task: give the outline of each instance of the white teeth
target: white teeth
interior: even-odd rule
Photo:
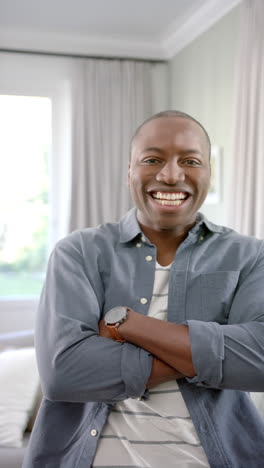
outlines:
[[[182,204],[184,200],[182,199],[183,200],[178,199],[180,200],[165,200],[155,199],[156,203],[157,203],[164,206],[164,205],[168,206],[169,205],[173,206],[177,206]]]
[[[153,192],[152,194],[155,199],[166,200],[182,200],[186,198],[186,194],[185,194],[181,192],[177,193]]]

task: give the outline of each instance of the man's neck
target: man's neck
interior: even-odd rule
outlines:
[[[139,222],[141,229],[144,234],[149,240],[152,243],[158,247],[159,245],[164,244],[172,246],[178,247],[183,240],[187,237],[189,231],[191,230],[195,223],[185,226],[176,226],[172,229],[155,229]]]
[[[155,230],[146,226],[141,225],[141,228],[144,234],[149,240],[153,244],[157,247],[157,259],[160,264],[164,266],[170,264],[173,260],[175,256],[177,249],[182,242],[187,237],[188,233],[192,226],[184,227],[186,228],[179,227],[173,230]]]

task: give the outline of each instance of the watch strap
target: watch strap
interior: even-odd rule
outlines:
[[[112,325],[108,324],[109,325],[106,325],[113,339],[118,342],[124,342],[126,341],[120,334],[116,325]]]

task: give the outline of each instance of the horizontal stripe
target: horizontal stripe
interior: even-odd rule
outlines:
[[[163,416],[159,414],[151,412],[141,412],[125,410],[118,410],[114,408],[112,411],[113,413],[126,414],[143,416],[154,417],[171,420],[176,419],[191,420],[191,417],[189,416]]]
[[[149,467],[144,467],[137,465],[120,465],[114,464],[116,465],[92,465],[92,468],[147,468]]]
[[[197,444],[194,444],[188,443],[184,441],[169,441],[171,440],[165,441],[146,441],[148,442],[142,441],[135,441],[129,440],[130,443],[136,445],[169,445],[167,444],[176,445],[186,445],[194,447],[201,447],[201,443]]]
[[[180,393],[180,389],[178,388],[179,389],[167,390],[153,391],[149,391],[149,395],[160,394],[167,394],[176,393]]]
[[[168,296],[168,293],[165,293],[161,294],[153,294],[153,297],[164,297]]]
[[[129,442],[130,444],[135,445],[166,445],[170,444],[175,445],[188,445],[194,447],[201,447],[201,443],[197,444],[188,443],[184,441],[173,441],[169,440],[161,441],[153,441],[131,440],[123,436],[111,435],[101,435],[101,439],[112,439],[125,440]]]

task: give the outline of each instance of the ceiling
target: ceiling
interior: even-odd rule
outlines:
[[[69,0],[0,0],[0,49],[7,49],[41,51],[86,55],[144,58],[165,60],[170,58],[201,34],[240,2],[240,0]]]

